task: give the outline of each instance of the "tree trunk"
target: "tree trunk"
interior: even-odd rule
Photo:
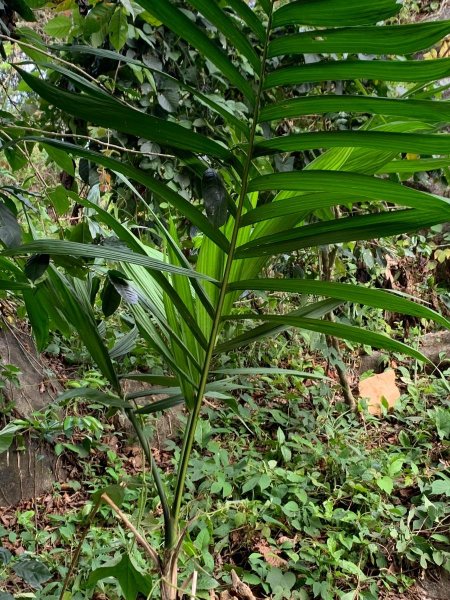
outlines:
[[[0,332],[0,365],[13,365],[19,369],[18,385],[2,376],[4,387],[0,396],[0,429],[15,418],[27,419],[34,412],[44,408],[53,401],[58,394],[60,387],[55,377],[49,377],[50,368],[37,354],[31,337],[22,331],[3,322]],[[55,481],[63,477],[62,471],[58,471],[56,459],[50,446],[26,435],[19,442],[14,441],[9,450],[0,455],[0,507],[14,505],[23,500],[38,496],[50,489]]]

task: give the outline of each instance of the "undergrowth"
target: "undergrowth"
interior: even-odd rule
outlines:
[[[450,485],[449,452],[450,428],[450,404],[444,379],[416,373],[411,377],[406,367],[399,367],[404,393],[395,411],[377,419],[364,412],[362,421],[348,412],[335,388],[334,402],[330,402],[329,382],[300,382],[282,377],[270,383],[262,378],[244,381],[249,388],[237,397],[238,412],[233,414],[209,400],[198,428],[189,472],[184,519],[187,530],[181,567],[186,575],[199,570],[197,598],[210,598],[211,590],[229,589],[231,568],[250,586],[257,597],[374,600],[390,589],[401,591],[416,581],[419,571],[433,565],[450,570],[449,507]],[[2,514],[0,587],[3,600],[10,596],[52,600],[58,598],[60,587],[90,514],[97,490],[120,483],[126,486],[122,509],[156,547],[162,543],[158,499],[146,494],[141,472],[142,460],[137,444],[124,433],[117,433],[99,412],[100,407],[79,403],[57,428],[48,411],[39,428],[66,458],[69,479],[43,498]],[[130,591],[106,576],[116,571],[105,569],[103,579],[89,575],[98,568],[119,564],[123,569],[123,556],[128,556],[136,568],[144,571],[147,567],[131,533],[122,527],[109,507],[101,506],[81,546],[80,560],[65,600],[129,597]],[[177,430],[184,417],[181,412],[171,414],[167,441],[153,437],[158,465],[169,474],[178,457]],[[161,422],[149,421],[149,431],[161,430]]]

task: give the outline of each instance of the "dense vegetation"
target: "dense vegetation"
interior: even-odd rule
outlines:
[[[3,101],[0,134],[3,156],[0,187],[1,290],[30,325],[38,350],[78,368],[55,404],[25,420],[6,403],[0,450],[7,451],[27,434],[44,438],[70,467],[69,482],[41,501],[51,512],[41,521],[37,504],[2,523],[0,556],[5,584],[0,600],[20,591],[22,579],[41,598],[88,598],[102,590],[109,597],[211,598],[232,588],[235,597],[376,599],[390,588],[398,591],[412,583],[417,569],[434,565],[450,571],[448,525],[450,409],[445,371],[423,372],[427,359],[404,332],[419,333],[421,327],[448,329],[446,291],[438,290],[432,264],[447,261],[445,223],[450,221],[450,202],[445,196],[450,142],[445,130],[450,114],[446,95],[450,61],[441,42],[450,30],[450,20],[405,22],[420,5],[381,0],[215,1],[209,0],[67,1],[53,6],[35,0],[0,3]],[[359,346],[378,348],[394,355],[404,393],[394,412],[375,419],[356,395],[344,358],[354,360]],[[379,289],[396,287],[393,271],[402,263],[416,275],[414,290],[405,284],[402,295]],[[19,374],[6,364],[1,377],[15,381]],[[428,229],[441,235],[439,243],[425,236]]]

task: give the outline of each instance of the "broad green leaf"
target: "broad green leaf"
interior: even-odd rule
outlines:
[[[330,95],[316,96],[312,95],[288,100],[263,107],[260,113],[259,122],[290,118],[297,118],[303,115],[310,115],[337,112],[345,112],[368,113],[382,115],[392,115],[407,118],[419,118],[424,121],[429,121],[437,123],[445,123],[450,121],[450,105],[445,102],[426,100],[397,99],[377,97],[361,96]]]
[[[312,82],[346,80],[351,80],[355,79],[412,82],[430,82],[450,76],[450,58],[415,61],[357,60],[333,61],[325,61],[297,66],[280,68],[269,73],[264,80],[264,88],[267,89],[278,86],[289,86]]]
[[[84,94],[77,94],[65,91],[42,80],[19,68],[15,67],[26,83],[37,93],[48,102],[74,116],[84,119],[88,116],[91,123],[115,129],[154,141],[164,146],[177,148],[225,159],[230,158],[229,150],[215,142],[178,124],[157,118],[125,105],[112,96],[95,97]]]
[[[113,366],[107,349],[99,333],[88,295],[84,304],[79,290],[75,293],[74,288],[70,286],[69,280],[62,275],[55,268],[50,267],[48,275],[53,286],[53,296],[50,300],[57,305],[67,319],[77,332],[90,354],[102,373],[116,392],[120,395],[120,384],[115,370]]]
[[[64,46],[58,45],[53,45],[49,47],[53,50],[79,54],[89,54],[103,58],[113,60],[120,63],[124,63],[138,67],[146,71],[150,71],[171,82],[180,88],[187,91],[204,105],[223,117],[225,121],[248,137],[249,132],[248,125],[236,117],[225,105],[219,104],[213,100],[207,95],[202,93],[193,87],[163,71],[153,66],[149,66],[143,62],[113,51],[89,46],[75,45]],[[55,64],[51,67],[55,70]]]
[[[205,33],[190,20],[188,16],[169,2],[160,2],[160,0],[137,0],[138,3],[148,12],[157,18],[171,29],[170,30],[179,35],[217,66],[222,74],[245,95],[250,102],[254,104],[255,95],[251,85],[241,74],[228,57],[220,48],[209,39]]]
[[[72,27],[72,22],[71,18],[63,14],[59,14],[51,19],[45,24],[44,28],[44,32],[49,36],[57,38],[65,38],[69,34]]]
[[[450,166],[450,157],[446,158],[425,159],[411,160],[395,160],[379,168],[376,172],[377,174],[400,173],[398,174],[407,173],[412,173],[429,171],[447,168]]]
[[[108,578],[113,578],[118,581],[122,590],[125,600],[136,600],[139,594],[147,597],[151,593],[152,587],[152,582],[148,575],[145,575],[138,571],[131,561],[127,554],[124,554],[118,563],[108,566],[98,568],[91,572],[87,582],[87,587],[92,588],[99,581]]]
[[[120,374],[120,379],[134,380],[149,383],[155,386],[172,386],[178,383],[176,378],[171,376],[167,376],[147,374],[135,373],[131,373],[129,374]]]
[[[32,329],[33,335],[35,339],[38,352],[43,352],[48,342],[49,330],[49,316],[47,307],[43,301],[43,297],[40,293],[40,287],[23,291],[23,297],[27,313]]]
[[[450,497],[450,478],[442,477],[442,479],[437,479],[431,483],[431,493],[434,495],[445,496]]]
[[[75,145],[55,140],[45,139],[46,144],[60,148],[77,156],[83,157],[95,163],[103,166],[142,184],[156,195],[161,202],[167,202],[177,209],[188,219],[219,246],[225,251],[228,247],[228,242],[224,235],[210,224],[207,218],[194,206],[188,201],[169,187],[144,171],[117,160]],[[100,213],[100,209],[94,205],[92,208]],[[108,224],[109,225],[115,221],[111,219]],[[105,210],[101,213],[105,217]],[[42,142],[42,138],[33,138],[41,140]]]
[[[11,281],[3,279],[0,279],[0,290],[25,290],[30,289],[30,284],[25,283],[23,282]]]
[[[295,377],[307,379],[311,379],[328,380],[329,378],[320,374],[281,368],[265,368],[241,368],[219,369],[211,371],[211,374],[216,374],[233,375],[240,376],[238,375],[250,376],[255,375],[272,376],[276,377],[281,375],[287,377]]]
[[[61,184],[55,188],[47,192],[47,195],[53,206],[58,216],[62,216],[66,214],[70,207],[70,203],[67,191]]]
[[[4,565],[8,564],[10,561],[12,557],[12,553],[7,549],[2,546],[0,546],[0,563]],[[14,600],[14,596],[11,596],[12,600]],[[1,597],[0,595],[0,600],[2,600]]]
[[[120,51],[126,43],[128,32],[128,27],[127,14],[124,8],[120,6],[118,6],[112,16],[109,24],[108,31],[110,41],[116,51]]]
[[[121,301],[121,297],[114,286],[110,280],[106,280],[102,289],[101,295],[102,305],[102,311],[105,317],[107,318],[114,314],[118,308]]]
[[[130,331],[121,337],[119,339],[114,346],[109,352],[110,358],[116,360],[133,351],[136,346],[138,335],[138,331],[137,327],[133,327]]]
[[[282,55],[313,53],[317,54],[326,53],[355,53],[385,55],[398,55],[411,54],[428,48],[446,36],[450,31],[450,20],[445,21],[427,22],[405,25],[362,27],[347,27],[336,29],[315,30],[293,35],[284,35],[273,40],[269,45],[268,54],[271,58]]]
[[[388,476],[384,476],[376,480],[376,483],[381,490],[385,492],[390,496],[392,493],[394,485],[394,482],[392,478]]]
[[[359,130],[355,131],[317,132],[275,137],[270,140],[258,141],[255,147],[255,155],[271,152],[299,152],[310,149],[326,148],[371,148],[377,150],[390,150],[403,153],[450,154],[450,134],[403,133],[382,131],[367,131]]]
[[[13,421],[3,427],[0,431],[0,454],[8,450],[12,443],[14,439],[16,433],[24,429],[24,425],[16,423]]]
[[[25,20],[31,22],[36,20],[34,15],[28,3],[24,0],[9,0],[8,5],[9,3],[11,7],[15,11]]]
[[[218,354],[228,352],[236,348],[243,347],[260,340],[269,336],[275,337],[278,334],[286,330],[290,325],[280,324],[265,323],[220,344],[216,345],[215,353]],[[301,308],[289,313],[289,316],[302,317],[310,317],[319,318],[329,313],[340,305],[342,302],[331,300],[324,300]]]
[[[170,409],[181,405],[185,403],[185,400],[183,394],[178,394],[178,395],[154,402],[144,406],[134,411],[137,414],[152,414],[158,412],[163,412]]]
[[[255,34],[258,38],[260,42],[264,42],[266,34],[264,26],[257,14],[249,6],[245,0],[227,0],[226,4],[230,6],[235,12],[247,25]]]
[[[401,7],[397,0],[381,0],[363,3],[358,0],[299,0],[286,4],[274,12],[273,19],[273,27],[297,24],[315,26],[345,26],[370,24],[387,19],[398,13]]]
[[[42,589],[42,584],[51,579],[52,573],[42,561],[25,555],[22,555],[17,562],[16,561],[12,567],[15,573],[34,589]]]
[[[263,176],[253,179],[249,184],[249,191],[284,190],[307,192],[321,192],[344,193],[353,196],[389,201],[398,205],[427,210],[442,211],[443,215],[448,214],[450,220],[450,203],[448,199],[409,188],[390,181],[358,174],[332,171],[310,171],[304,170],[299,172],[280,173]],[[274,204],[280,205],[285,201],[280,201]],[[298,204],[301,210],[301,199]]]
[[[112,484],[99,489],[94,492],[91,497],[93,501],[96,505],[99,501],[106,502],[100,498],[105,493],[119,508],[122,505],[125,497],[125,489],[122,485],[118,484]]]
[[[41,144],[51,160],[53,160],[57,165],[71,176],[75,176],[75,169],[73,161],[69,155],[65,152],[54,147],[46,144]]]
[[[23,554],[16,563],[12,567],[14,572],[33,588],[38,590],[42,589],[42,584],[51,579],[53,575],[46,565],[41,561]]]
[[[121,408],[130,408],[130,405],[123,399],[116,395],[105,393],[95,389],[87,387],[76,387],[68,390],[59,395],[56,400],[60,404],[65,403],[69,400],[76,398],[83,398],[93,402],[95,402],[109,406],[113,406]]]

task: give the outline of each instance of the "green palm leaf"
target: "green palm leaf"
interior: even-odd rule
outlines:
[[[166,25],[174,32],[187,41],[198,50],[220,69],[220,70],[229,80],[233,84],[240,90],[253,105],[255,99],[255,95],[251,85],[241,74],[222,50],[208,38],[206,34],[189,19],[184,13],[169,2],[162,2],[159,0],[137,0],[140,5],[147,11]]]
[[[49,239],[47,240],[39,240],[2,252],[6,256],[13,256],[31,253],[32,254],[48,254],[58,256],[75,256],[91,258],[102,258],[106,260],[124,262],[143,266],[151,269],[168,272],[217,283],[211,278],[195,271],[175,266],[159,260],[154,259],[144,255],[125,250],[93,245]]]
[[[436,60],[418,61],[355,60],[335,61],[323,61],[315,63],[278,69],[268,74],[264,82],[264,88],[268,89],[279,86],[299,85],[303,83],[359,79],[366,80],[375,80],[413,82],[430,82],[447,77],[450,73],[450,59],[445,58]]]
[[[239,247],[236,252],[236,258],[240,259],[259,256],[272,256],[277,254],[320,245],[341,243],[359,240],[367,240],[379,237],[381,231],[384,238],[407,232],[412,232],[437,223],[442,219],[442,214],[437,212],[414,210],[401,210],[397,211],[343,218],[331,221],[320,222],[258,238]]]
[[[375,23],[389,18],[397,14],[401,7],[396,0],[380,0],[376,2],[362,3],[358,0],[297,0],[283,6],[274,12],[273,19],[273,27],[297,24],[315,26],[336,26],[361,25]]]
[[[48,102],[70,114],[83,119],[88,116],[91,122],[101,126],[108,127],[145,138],[167,147],[205,154],[226,160],[230,158],[230,152],[225,148],[217,143],[178,124],[157,118],[130,107],[122,104],[112,96],[101,98],[92,95],[71,93],[60,89],[42,80],[19,68],[15,67],[25,82],[37,93]]]
[[[419,115],[422,120],[437,123],[445,123],[450,121],[450,103],[425,100],[409,100],[360,96],[331,96],[308,96],[297,98],[266,106],[260,112],[260,122],[270,121],[292,117],[296,118],[301,116],[343,111],[347,112],[366,113],[385,115],[392,115],[407,118],[415,118]]]
[[[419,317],[435,321],[446,328],[450,328],[450,321],[435,311],[390,292],[353,285],[324,281],[319,281],[307,279],[256,279],[229,283],[228,291],[243,290],[260,290],[286,292],[298,294],[309,294],[329,297],[384,309],[390,311]]]
[[[368,148],[385,151],[388,147],[390,151],[402,153],[450,154],[450,140],[448,135],[431,134],[397,133],[397,132],[357,130],[358,131],[340,131],[307,133],[277,137],[267,140],[256,142],[255,151],[256,156],[272,152],[299,152],[310,149],[326,148]]]
[[[368,330],[331,321],[285,315],[263,315],[246,314],[242,315],[232,315],[222,317],[226,320],[234,321],[247,320],[256,320],[263,321],[269,324],[274,325],[278,324],[284,327],[296,327],[320,333],[326,335],[345,339],[360,344],[364,344],[407,355],[426,363],[431,362],[424,355],[403,343],[394,340],[386,335],[373,332]]]
[[[374,27],[347,27],[317,31],[310,31],[293,35],[285,35],[275,39],[269,44],[268,56],[272,58],[283,55],[313,53],[317,54],[332,53],[357,53],[381,55],[393,55],[412,54],[428,48],[446,36],[450,31],[450,20],[445,21],[425,22],[411,25]]]

